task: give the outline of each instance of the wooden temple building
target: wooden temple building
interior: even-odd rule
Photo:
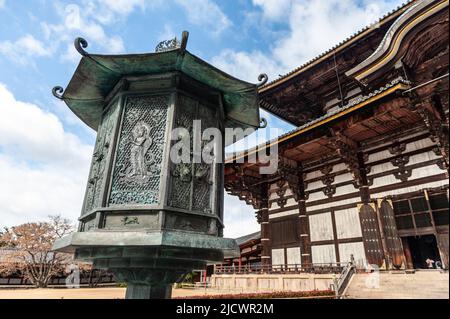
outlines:
[[[449,23],[448,0],[416,0],[407,3],[333,48],[289,73],[260,88],[260,107],[296,126],[294,130],[262,145],[227,158],[225,166],[225,187],[228,193],[235,195],[254,207],[257,219],[261,226],[261,262],[265,265],[279,265],[348,262],[352,256],[361,267],[370,264],[384,269],[424,267],[427,258],[439,261],[448,269],[449,233],[449,143],[448,138],[449,112]],[[259,150],[267,149],[275,143],[278,147],[278,167],[276,173],[269,175],[260,173],[261,162],[248,160]]]
[[[255,232],[235,239],[239,247],[239,256],[235,256],[231,257],[226,255],[224,261],[223,266],[233,266],[238,268],[242,267],[246,267],[259,266],[261,263],[261,253],[262,249],[261,242],[261,232]]]

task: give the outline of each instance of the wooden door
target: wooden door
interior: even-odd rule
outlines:
[[[378,200],[378,207],[380,215],[382,225],[382,229],[384,234],[386,245],[387,253],[391,261],[393,266],[398,269],[401,268],[403,261],[403,250],[401,240],[398,235],[392,201],[385,199],[381,199],[383,200]]]
[[[379,267],[383,266],[384,257],[382,245],[380,235],[378,221],[376,212],[374,208],[375,204],[359,204],[359,212],[364,246],[367,260],[369,264],[376,265]]]

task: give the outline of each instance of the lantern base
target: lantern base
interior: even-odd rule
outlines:
[[[128,284],[125,298],[128,299],[171,299],[172,286],[171,284],[154,286],[149,285],[135,284]]]
[[[173,283],[182,280],[189,271],[188,269],[184,270],[166,270],[155,268],[121,268],[113,269],[115,268],[109,270],[112,271],[118,280],[127,283],[126,299],[167,299],[171,298],[172,286]]]
[[[229,256],[239,256],[239,249],[235,241],[236,240],[192,233],[172,231],[165,231],[149,233],[135,232],[113,232],[92,231],[74,233],[57,241],[53,248],[58,251],[75,253],[75,260],[92,261],[95,269],[106,269],[114,274],[118,281],[125,282],[128,286],[126,294],[126,299],[160,299],[171,298],[171,285],[182,280],[184,276],[194,270],[204,270],[207,263],[218,263],[223,262],[225,252]]]

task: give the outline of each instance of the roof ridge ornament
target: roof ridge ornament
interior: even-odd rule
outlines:
[[[89,54],[84,49],[88,47],[88,43],[85,39],[81,37],[77,37],[74,41],[74,45],[76,50],[83,56],[88,56]]]
[[[173,38],[168,40],[164,40],[158,43],[159,44],[155,47],[155,51],[156,53],[169,51],[177,49],[181,47],[181,42],[178,41],[176,36]]]
[[[168,40],[164,40],[158,43],[158,44],[155,49],[156,53],[169,51],[173,50],[180,49],[183,54],[186,49],[187,43],[189,35],[189,31],[183,31],[182,33],[182,37],[181,41],[178,41],[177,37]]]

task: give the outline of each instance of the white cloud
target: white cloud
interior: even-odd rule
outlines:
[[[252,83],[257,83],[258,74],[265,73],[272,75],[280,71],[276,61],[259,51],[249,52],[237,52],[230,49],[224,49],[219,55],[212,58],[212,64],[220,69],[224,70],[234,76]]]
[[[45,22],[41,23],[46,39],[53,41],[53,45],[59,47],[62,43],[66,49],[61,56],[63,60],[76,61],[80,58],[74,49],[72,41],[75,37],[80,36],[86,37],[90,41],[99,46],[108,53],[121,53],[125,50],[122,38],[118,36],[110,36],[106,34],[103,24],[98,21],[98,17],[103,15],[98,13],[99,9],[98,5],[90,1],[86,6],[82,7],[73,3],[63,7],[57,7],[57,12],[61,20],[59,24],[49,24]],[[112,10],[102,10],[101,12],[108,15],[115,12]],[[113,20],[112,16],[104,19],[103,23],[109,23]]]
[[[145,0],[98,0],[98,2],[104,5],[112,11],[118,14],[123,15],[127,15],[134,11],[138,6],[141,10],[145,8],[146,2]],[[159,2],[157,1],[153,0],[155,2]]]
[[[213,35],[217,36],[233,24],[231,21],[220,8],[217,4],[210,0],[176,0],[174,1],[183,7],[187,14],[187,18],[190,23],[201,26],[205,28],[205,30],[210,30]]]
[[[6,0],[0,0],[0,9],[4,7],[6,2]]]
[[[74,220],[79,216],[84,193],[93,146],[82,143],[77,136],[65,131],[62,124],[54,114],[46,112],[33,104],[18,101],[6,87],[0,83],[0,208],[1,224],[9,226],[30,221],[44,220],[49,214],[60,214]]]
[[[289,18],[290,34],[278,42],[272,53],[275,60],[279,61],[280,65],[287,68],[294,68],[304,63],[337,44],[362,28],[372,23],[384,13],[394,6],[394,2],[385,0],[374,3],[363,2],[362,5],[359,1],[353,0],[349,1],[333,0],[324,1],[314,0],[307,1],[295,1],[292,5]]]
[[[292,2],[292,0],[254,0],[252,1],[255,6],[259,6],[262,8],[263,12],[263,16],[271,20],[279,20],[284,17],[286,16],[287,12],[288,12]]]
[[[255,211],[252,206],[246,205],[236,197],[225,193],[224,204],[224,222],[225,226],[224,231],[224,237],[234,238],[246,235],[260,230],[260,225],[256,222]]]
[[[8,41],[4,41],[0,42],[0,53],[15,62],[24,65],[32,64],[35,57],[45,57],[51,55],[51,50],[45,47],[43,43],[39,41],[29,34],[27,34],[14,42]]]
[[[289,31],[277,41],[267,53],[259,51],[250,52],[242,51],[225,50],[211,60],[231,74],[246,80],[254,82],[255,75],[264,72],[269,75],[270,80],[275,80],[279,74],[283,74],[299,66],[332,47],[364,27],[374,22],[389,10],[400,4],[402,0],[389,1],[383,0],[376,2],[353,0],[344,1],[340,0],[292,0],[288,1],[262,0],[253,0],[253,4],[258,7],[262,7],[264,16],[275,20],[280,13],[288,26]]]

